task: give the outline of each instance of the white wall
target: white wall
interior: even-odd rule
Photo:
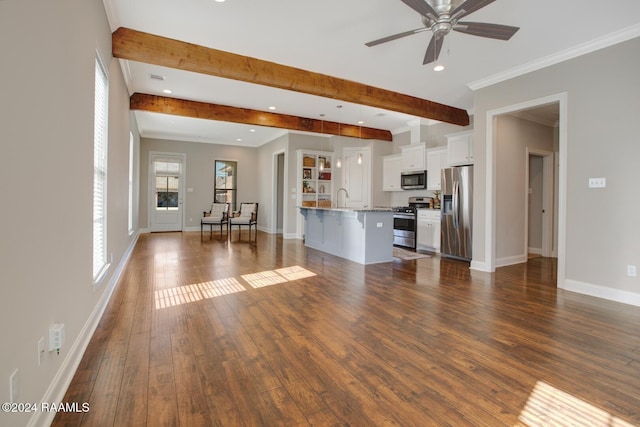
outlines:
[[[637,71],[640,67],[640,37],[476,91],[474,95],[475,125],[475,199],[473,245],[474,261],[485,262],[485,204],[486,184],[487,112],[548,96],[565,93],[567,101],[566,146],[566,257],[564,266],[559,266],[559,271],[564,272],[560,285],[573,290],[640,305],[640,277],[626,277],[626,265],[640,265],[640,224],[637,220],[640,216],[640,200],[632,195],[638,194],[640,146],[638,142],[637,117],[640,110],[640,82]],[[588,189],[588,177],[607,177],[607,189]]]
[[[98,0],[70,0],[63,2],[36,0],[2,0],[0,4],[0,76],[0,138],[4,160],[0,175],[6,201],[0,222],[0,270],[3,274],[0,289],[0,334],[3,340],[0,352],[0,402],[9,401],[8,376],[17,368],[19,372],[19,402],[60,401],[80,358],[123,259],[135,241],[136,235],[129,235],[127,224],[128,202],[129,129],[132,125],[128,111],[128,97],[119,66],[111,57],[111,35],[102,2]],[[94,67],[96,48],[108,69],[110,89],[109,129],[108,236],[107,250],[114,260],[104,280],[94,291],[92,276],[92,214]],[[48,328],[54,322],[65,323],[67,340],[59,355],[46,351],[40,367],[37,362],[37,340],[48,335]],[[29,422],[29,414],[11,414],[0,412],[0,426],[22,426]]]
[[[237,209],[240,203],[259,201],[264,197],[260,192],[258,185],[261,175],[258,167],[257,150],[252,148],[226,145],[142,138],[141,142],[140,195],[140,228],[147,231],[149,224],[148,214],[149,210],[149,151],[186,154],[185,197],[183,201],[185,230],[200,230],[200,221],[203,211],[208,210],[213,200],[215,160],[237,161],[238,175]],[[259,225],[262,225],[262,205],[259,205]],[[191,188],[194,192],[186,192],[186,188]]]

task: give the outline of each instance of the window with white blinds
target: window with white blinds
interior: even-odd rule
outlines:
[[[134,230],[133,219],[133,207],[134,203],[133,194],[134,170],[134,141],[132,133],[130,131],[129,156],[129,168],[128,191],[129,195],[128,202],[128,231],[129,235],[133,234]]]
[[[94,155],[93,205],[93,275],[94,283],[99,282],[108,266],[107,259],[107,236],[106,232],[107,224],[106,214],[107,210],[106,200],[107,194],[107,157],[108,153],[107,144],[108,109],[108,80],[106,72],[99,58],[96,55],[95,68],[95,78]]]

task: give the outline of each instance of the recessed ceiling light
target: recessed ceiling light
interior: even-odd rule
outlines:
[[[256,132],[256,130],[254,129],[250,129],[250,132]]]
[[[439,71],[443,71],[445,69],[444,65],[443,65],[439,63],[434,66],[434,71],[439,72]]]
[[[237,138],[236,140],[237,142],[241,142],[243,140],[241,138]]]
[[[268,109],[271,110],[276,110],[276,107],[274,106],[269,106]]]
[[[219,2],[220,3],[225,2],[225,0],[215,0],[215,2]]]
[[[364,121],[360,120],[361,121],[356,122],[361,125],[364,124]]]
[[[161,75],[155,74],[150,74],[150,77],[151,79],[162,80],[162,81],[165,80],[165,77]]]
[[[169,89],[165,89],[161,91],[166,94],[170,94],[173,92]]]

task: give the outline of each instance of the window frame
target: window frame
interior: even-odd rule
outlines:
[[[238,204],[237,200],[238,188],[238,162],[234,160],[220,160],[216,159],[214,162],[214,181],[213,202],[229,202],[231,211],[236,211]],[[232,175],[218,175],[219,168],[218,164],[222,164],[221,169],[225,166],[232,166]],[[229,176],[233,177],[230,188],[227,185],[228,180],[224,179],[224,186],[219,187],[219,181],[218,177],[224,178],[228,178]],[[226,196],[224,200],[219,200],[218,195],[231,191],[231,202]]]
[[[108,120],[109,98],[109,80],[107,71],[98,53],[96,53],[94,75],[94,140],[93,203],[93,234],[92,271],[94,288],[98,286],[104,277],[109,267],[107,256],[107,249],[108,245],[107,238],[107,210],[108,158]]]

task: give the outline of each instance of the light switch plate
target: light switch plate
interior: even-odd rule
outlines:
[[[605,188],[606,186],[606,178],[589,178],[589,188]]]

